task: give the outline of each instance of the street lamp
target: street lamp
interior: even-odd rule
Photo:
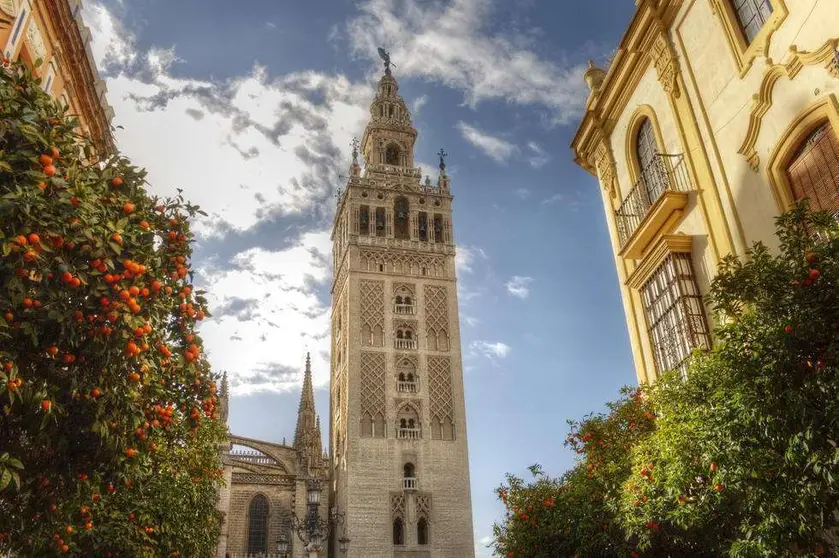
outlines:
[[[322,549],[323,541],[328,540],[330,534],[335,528],[344,524],[345,514],[334,508],[330,511],[326,519],[321,519],[318,513],[322,492],[321,483],[315,479],[309,479],[307,487],[307,512],[304,518],[298,518],[296,514],[292,513],[291,522],[291,529],[305,546],[307,553],[310,557],[318,557]],[[285,534],[277,541],[277,549],[279,553],[288,552],[289,542]],[[345,533],[338,541],[339,549],[342,554],[347,553],[350,540]]]
[[[282,533],[277,541],[277,551],[282,558],[286,557],[289,547],[289,542],[288,538],[286,534]]]

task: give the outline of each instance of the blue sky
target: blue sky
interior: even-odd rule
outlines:
[[[305,352],[312,351],[318,410],[327,425],[330,254],[329,229],[335,206],[333,197],[350,163],[350,138],[361,135],[380,68],[375,46],[387,46],[397,67],[394,71],[419,131],[416,159],[431,174],[438,148],[446,148],[455,202],[455,223],[475,532],[481,557],[493,522],[503,514],[493,491],[507,471],[520,474],[535,461],[557,475],[574,461],[563,445],[567,420],[599,409],[635,378],[597,182],[573,164],[568,146],[587,93],[580,74],[588,58],[605,61],[631,16],[633,2],[530,0],[240,0],[236,2],[186,0],[105,0],[87,3],[84,15],[93,32],[95,56],[108,83],[120,148],[137,164],[148,168],[152,192],[169,195],[179,188],[211,215],[195,226],[199,234],[194,260],[198,282],[209,290],[214,318],[201,328],[214,369],[229,371],[234,392],[229,425],[237,434],[277,441],[292,437]]]

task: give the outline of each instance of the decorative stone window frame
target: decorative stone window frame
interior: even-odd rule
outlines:
[[[668,188],[652,203],[647,212],[641,219],[641,223],[624,243],[620,246],[619,255],[625,259],[637,260],[643,257],[648,247],[660,234],[671,232],[681,218],[688,201],[688,192],[675,191]],[[652,106],[645,104],[637,107],[630,118],[626,133],[625,152],[630,179],[630,188],[626,193],[620,192],[620,206],[629,197],[641,178],[641,168],[637,157],[638,133],[645,120],[650,120],[659,154],[666,157],[668,153],[657,115]],[[617,227],[619,218],[616,211],[615,218]]]
[[[23,42],[33,11],[32,6],[29,0],[24,0],[18,7],[17,13],[11,27],[11,31],[3,52],[5,57],[13,61],[15,60],[19,45]]]
[[[794,203],[792,191],[786,172],[788,164],[797,151],[802,141],[818,127],[828,121],[834,134],[839,134],[839,100],[835,94],[829,94],[817,100],[796,116],[788,125],[782,134],[768,161],[767,170],[770,186],[778,208],[782,212],[787,211]]]
[[[671,255],[692,255],[692,249],[693,237],[685,234],[666,234],[661,237],[625,282],[627,286],[640,296],[643,296],[642,290],[645,285],[655,274]],[[655,359],[655,348],[650,337],[650,329],[646,312],[642,308],[641,313],[646,327],[644,335],[646,343],[654,362],[654,372],[657,378],[662,374]],[[704,324],[708,345],[712,344],[712,339],[708,321],[707,310],[703,305]],[[695,274],[692,278],[695,284],[696,279]]]
[[[649,119],[652,125],[653,130],[656,142],[660,153],[666,153],[667,149],[664,143],[660,125],[655,111],[652,106],[648,104],[644,104],[637,107],[631,115],[627,129],[625,152],[630,176],[631,184],[635,184],[641,176],[641,171],[639,162],[637,158],[638,137],[638,133],[645,119]]]
[[[771,38],[774,33],[781,25],[788,15],[789,11],[785,0],[769,0],[773,10],[772,14],[765,23],[763,27],[751,43],[747,42],[731,0],[710,0],[712,12],[717,15],[721,23],[725,37],[741,78],[747,74],[757,57],[762,56],[767,57]]]

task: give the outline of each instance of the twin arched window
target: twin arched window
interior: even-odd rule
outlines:
[[[261,494],[257,494],[251,501],[248,511],[248,543],[247,541],[248,554],[268,553],[268,531],[269,503],[267,498]]]

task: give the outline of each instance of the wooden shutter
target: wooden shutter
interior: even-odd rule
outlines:
[[[790,163],[787,171],[793,197],[797,201],[805,198],[809,198],[811,210],[839,212],[839,137],[829,123],[825,123],[806,138]]]

